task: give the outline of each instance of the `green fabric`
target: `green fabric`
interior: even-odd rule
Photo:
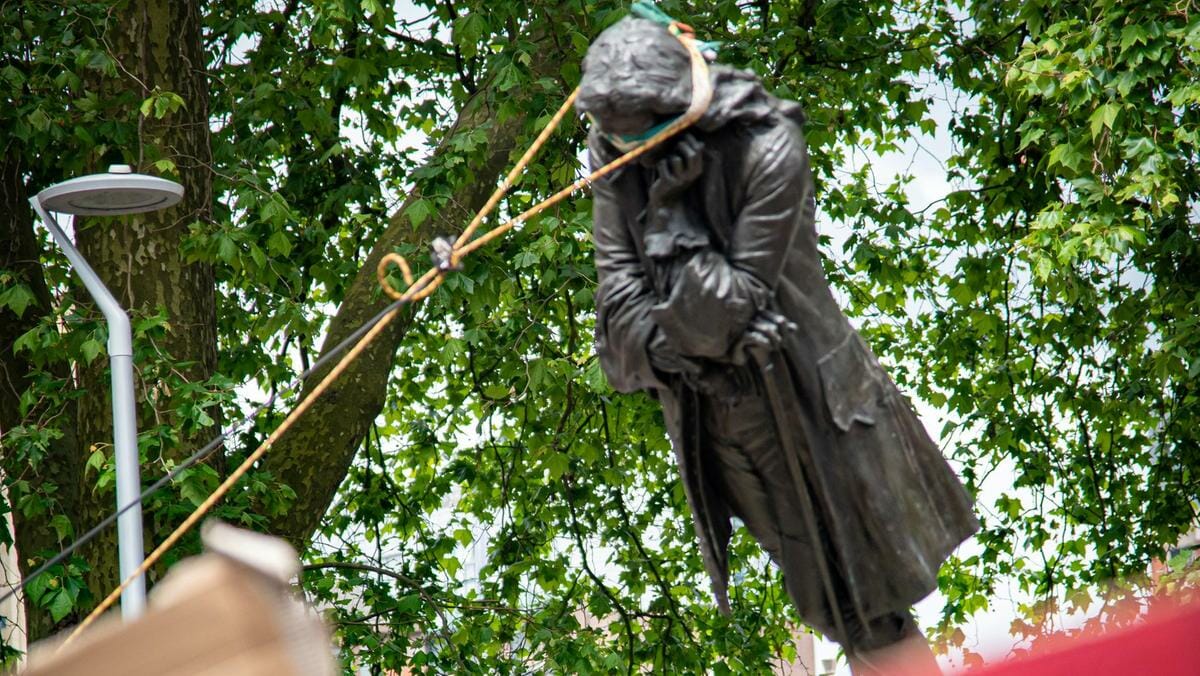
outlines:
[[[601,135],[620,151],[627,152],[639,146],[676,120],[681,116],[676,115],[640,133],[634,134],[612,134],[601,131]],[[599,126],[594,117],[589,113],[587,117],[593,125]]]
[[[681,116],[677,115],[651,127],[645,131],[637,134],[612,134],[604,133],[604,136],[618,148],[623,150],[627,150],[640,145],[645,142],[664,129]]]
[[[631,5],[631,13],[636,16],[663,24],[664,26],[668,26],[675,22],[673,18],[658,8],[656,4],[642,0],[638,0]]]
[[[634,4],[630,5],[629,10],[634,16],[652,20],[652,22],[658,22],[663,25],[670,25],[675,22],[671,15],[659,9],[659,6],[645,0],[637,0]]]
[[[635,16],[656,22],[669,27],[678,21],[664,12],[655,3],[644,0],[638,0],[631,4],[630,12]],[[697,44],[701,52],[711,52],[715,53],[719,51],[721,43],[717,41],[704,41],[696,40]]]

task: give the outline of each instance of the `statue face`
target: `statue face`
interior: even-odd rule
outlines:
[[[638,147],[662,130],[679,117],[678,115],[657,115],[647,112],[618,112],[609,107],[610,114],[602,116],[591,113],[587,114],[592,123],[599,128],[602,135],[622,153],[628,152]]]
[[[605,109],[590,113],[593,120],[605,134],[625,136],[642,134],[658,123],[658,116],[648,111],[630,110],[618,110],[611,107],[605,107]]]
[[[584,60],[577,109],[590,115],[594,124],[617,146],[636,143],[657,127],[679,115],[689,106],[691,90],[691,65],[689,52],[664,26],[649,20],[627,17],[605,30],[590,47]]]

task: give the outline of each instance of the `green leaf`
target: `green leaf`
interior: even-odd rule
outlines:
[[[469,529],[463,528],[459,528],[454,531],[454,539],[462,546],[469,546],[475,539],[474,534]]]
[[[236,261],[238,252],[237,247],[233,240],[228,235],[221,233],[216,236],[218,243],[217,255],[220,260],[226,263],[232,263]]]
[[[1145,45],[1149,36],[1144,27],[1138,23],[1130,23],[1121,30],[1120,39],[1120,49],[1123,53],[1136,44],[1140,44]]]
[[[1018,150],[1023,150],[1035,143],[1045,135],[1045,128],[1036,127],[1022,132],[1020,146],[1019,144]]]
[[[594,392],[602,394],[607,394],[612,392],[598,359],[593,359],[584,372],[584,381],[588,389]]]
[[[507,91],[517,86],[523,77],[520,69],[515,64],[511,62],[501,68],[497,77],[496,88],[501,91]]]
[[[102,342],[94,338],[89,338],[80,345],[80,351],[86,363],[91,364],[101,352],[103,348]]]
[[[570,460],[568,456],[564,453],[556,451],[552,451],[547,456],[544,461],[545,466],[551,481],[559,479],[569,468]]]
[[[153,98],[154,118],[161,119],[174,112],[185,107],[185,102],[182,97],[173,92],[163,92]]]
[[[25,310],[36,300],[32,292],[25,284],[19,283],[10,283],[10,285],[0,293],[0,307],[8,307],[18,318],[23,317]]]
[[[13,353],[28,353],[37,349],[41,332],[40,327],[35,327],[24,333],[14,341],[13,348]]]
[[[510,393],[510,387],[502,384],[492,384],[483,388],[483,392],[484,396],[490,399],[506,399]]]
[[[69,519],[64,514],[56,514],[50,519],[50,524],[56,533],[57,538],[59,542],[63,542],[69,540],[73,537],[74,531],[73,527]]]
[[[207,498],[209,494],[206,484],[195,474],[190,474],[183,479],[180,485],[180,495],[190,503],[193,507],[197,507],[203,503]]]
[[[411,203],[405,210],[405,214],[414,227],[420,227],[428,218],[431,212],[429,201],[423,198],[419,198]]]
[[[1090,119],[1091,133],[1093,138],[1097,137],[1103,128],[1112,129],[1115,120],[1120,109],[1119,105],[1115,103],[1107,103],[1096,108]]]
[[[1084,158],[1082,154],[1070,143],[1062,143],[1055,146],[1051,151],[1048,157],[1048,161],[1052,167],[1056,164],[1070,170],[1074,171],[1078,170]]]
[[[104,464],[107,457],[105,453],[101,450],[97,449],[92,452],[85,464],[85,471],[90,470],[100,472]]]
[[[51,617],[54,622],[59,622],[71,612],[74,606],[74,602],[67,590],[64,588],[59,589],[50,596],[44,606],[50,613]]]
[[[1179,571],[1184,569],[1190,562],[1195,553],[1190,549],[1183,549],[1168,559],[1168,565],[1172,570]]]
[[[25,588],[29,598],[41,607],[44,607],[44,601],[47,594],[50,590],[50,583],[53,577],[49,572],[44,572],[26,583]]]
[[[273,255],[286,256],[290,254],[292,250],[292,245],[287,236],[283,231],[275,230],[268,239],[268,249]]]
[[[49,130],[51,125],[51,118],[44,110],[38,108],[29,113],[27,118],[31,126],[35,129],[41,132],[45,132]]]
[[[470,58],[479,52],[480,41],[486,28],[486,24],[482,16],[475,11],[462,18],[455,22],[453,32],[453,43],[459,47],[464,57]]]
[[[251,242],[248,248],[251,259],[258,268],[259,269],[265,268],[267,265],[267,258],[261,247]]]

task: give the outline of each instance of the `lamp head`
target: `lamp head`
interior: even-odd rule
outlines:
[[[112,165],[107,173],[79,177],[56,184],[39,192],[37,198],[45,210],[80,215],[115,215],[141,213],[163,209],[178,203],[182,198],[184,190],[182,185],[166,179],[133,173],[129,165]]]

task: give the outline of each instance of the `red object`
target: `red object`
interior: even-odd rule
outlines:
[[[1067,638],[1051,641],[1031,655],[968,672],[972,676],[1128,676],[1132,675],[1163,676],[1200,676],[1200,603],[1181,608],[1155,611],[1144,621],[1130,627],[1109,632],[1097,637]]]

